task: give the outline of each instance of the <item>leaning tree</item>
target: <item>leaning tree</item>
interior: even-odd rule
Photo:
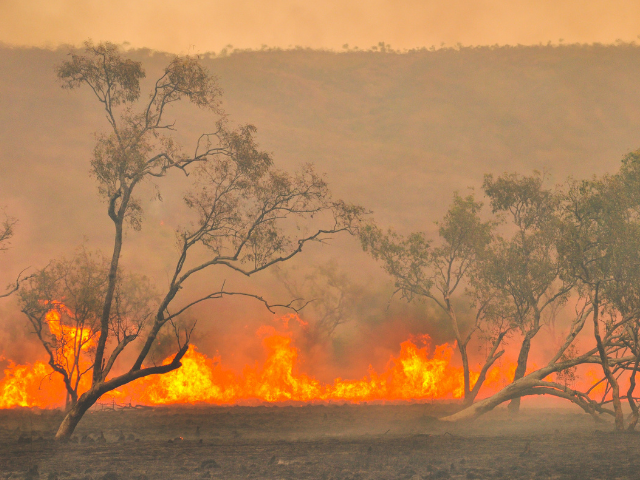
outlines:
[[[193,280],[207,271],[232,271],[249,276],[295,257],[309,243],[325,241],[338,232],[354,233],[364,209],[332,198],[326,182],[309,164],[293,174],[276,169],[271,156],[258,148],[255,138],[256,128],[249,124],[232,129],[220,106],[221,91],[216,80],[195,57],[174,57],[156,81],[146,99],[141,98],[140,80],[146,76],[141,63],[123,57],[117,46],[109,43],[93,44],[87,41],[84,55],[74,54],[57,68],[57,74],[64,88],[87,87],[98,100],[106,116],[108,131],[98,135],[91,162],[91,173],[97,180],[99,193],[106,202],[108,216],[115,227],[113,249],[108,257],[92,327],[95,331],[95,341],[88,370],[91,378],[84,392],[71,395],[70,405],[56,435],[57,440],[68,439],[87,410],[104,394],[137,379],[150,375],[167,373],[180,367],[182,358],[188,350],[192,328],[181,328],[179,319],[194,306],[205,301],[233,295],[257,299],[271,309],[274,305],[255,293],[231,290],[220,280],[219,286],[200,296],[194,293]],[[131,327],[124,332],[114,328],[119,289],[124,277],[120,264],[125,228],[141,229],[144,205],[134,193],[142,183],[162,179],[173,172],[185,173],[191,181],[191,187],[183,197],[193,222],[176,229],[177,251],[167,287],[159,295],[153,315],[127,319]],[[200,136],[188,155],[174,138],[175,120],[167,118],[171,105],[184,99],[216,116],[212,129]],[[161,332],[168,327],[174,327],[178,345],[172,359],[163,365],[148,364],[148,357]],[[116,373],[112,367],[123,351],[136,348],[133,361],[128,369]],[[36,319],[34,329],[39,328],[39,320],[46,312],[32,312],[24,305],[27,315]]]

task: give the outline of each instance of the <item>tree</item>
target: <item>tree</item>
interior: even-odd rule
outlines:
[[[565,258],[569,276],[575,278],[580,295],[592,306],[593,333],[608,391],[610,387],[615,415],[616,429],[623,430],[624,425],[619,382],[619,373],[629,367],[611,360],[629,352],[637,358],[637,323],[640,310],[638,283],[640,263],[637,258],[637,253],[640,249],[639,205],[635,202],[636,193],[634,188],[628,188],[629,168],[623,170],[617,175],[606,175],[601,178],[573,184],[569,194],[566,227],[563,232],[562,252]],[[631,393],[627,396],[631,407],[637,417],[637,409]],[[637,368],[634,366],[632,385],[633,390]]]
[[[108,262],[101,254],[89,252],[83,247],[70,259],[63,258],[54,261],[31,276],[19,291],[19,302],[22,312],[27,316],[32,328],[48,355],[48,362],[53,371],[61,375],[67,392],[67,410],[78,401],[79,388],[87,390],[87,383],[83,378],[92,370],[96,338],[100,329],[100,321],[107,282]],[[155,298],[153,286],[147,278],[121,271],[118,276],[109,322],[110,335],[118,345],[125,345],[125,339],[131,341],[137,337],[153,315]],[[110,363],[104,366],[103,370],[107,376],[116,357],[112,355]]]
[[[563,302],[572,287],[572,281],[564,281],[560,278],[561,266],[556,250],[559,231],[558,211],[560,199],[559,193],[545,188],[543,175],[536,172],[531,176],[521,176],[517,174],[505,174],[495,179],[490,175],[485,176],[483,187],[489,199],[494,214],[507,214],[513,231],[510,236],[498,236],[485,258],[483,273],[485,284],[506,295],[510,308],[512,326],[523,334],[513,381],[522,378],[526,371],[532,340],[541,329],[544,310],[559,302]],[[521,398],[514,398],[509,405],[510,412],[518,413]]]
[[[232,130],[220,108],[220,91],[215,78],[204,69],[196,57],[174,57],[155,83],[147,101],[140,102],[140,81],[145,75],[141,63],[123,58],[117,47],[111,43],[93,44],[87,41],[84,55],[74,54],[57,69],[63,88],[89,87],[104,109],[110,132],[98,136],[90,168],[98,183],[99,192],[106,202],[108,215],[114,226],[114,246],[110,256],[96,323],[96,342],[90,366],[91,380],[88,388],[70,406],[55,438],[68,439],[84,414],[103,394],[139,378],[176,370],[188,348],[192,328],[179,328],[177,320],[196,304],[229,295],[257,298],[271,310],[272,305],[258,295],[243,291],[229,291],[221,280],[221,286],[200,297],[188,298],[188,283],[195,276],[212,268],[232,270],[249,276],[295,257],[308,243],[325,241],[338,232],[355,233],[363,208],[332,199],[325,181],[308,164],[294,175],[275,169],[270,155],[260,150],[255,140],[256,127],[245,125]],[[160,296],[152,320],[135,334],[115,335],[113,331],[114,310],[117,306],[118,285],[122,276],[120,261],[125,226],[141,229],[143,214],[142,203],[133,193],[145,181],[162,178],[175,171],[191,175],[192,187],[183,199],[195,218],[192,223],[177,230],[177,259],[166,290]],[[187,100],[217,116],[214,129],[198,138],[192,155],[185,154],[173,137],[175,122],[166,119],[169,105],[182,100]],[[147,366],[145,361],[161,330],[173,324],[178,342],[177,350],[169,364]],[[123,350],[139,337],[142,342],[130,370],[114,375],[111,368]]]
[[[283,284],[288,294],[293,298],[299,299],[300,319],[306,323],[305,330],[307,342],[311,345],[324,341],[332,337],[339,326],[351,320],[355,317],[359,299],[363,294],[361,286],[353,283],[347,274],[343,272],[334,260],[322,265],[318,265],[299,279],[300,275],[293,269],[275,268],[276,278]]]
[[[3,211],[4,218],[0,226],[0,252],[8,250],[8,244],[10,240],[14,234],[14,228],[17,222],[15,218],[9,216]]]
[[[572,181],[561,200],[559,215],[560,225],[556,245],[556,252],[560,268],[559,275],[564,284],[573,286],[578,298],[575,305],[575,315],[561,345],[545,366],[519,378],[494,395],[443,419],[448,422],[472,419],[507,401],[529,395],[551,395],[569,400],[597,418],[600,413],[614,417],[617,430],[622,430],[624,426],[619,380],[624,373],[629,374],[630,386],[626,394],[632,411],[631,429],[635,428],[638,417],[638,407],[633,396],[638,368],[640,347],[638,343],[640,320],[640,262],[637,253],[640,249],[640,204],[638,200],[638,153],[627,156],[619,173],[581,182]],[[548,380],[551,375],[568,371],[582,364],[596,364],[602,367],[604,378],[584,392],[578,391],[565,384]],[[590,318],[592,322],[594,345],[582,353],[577,352],[575,339],[583,331]],[[605,386],[602,398],[597,400],[589,396],[597,385]],[[610,402],[614,409],[607,407]]]
[[[478,215],[482,206],[472,195],[463,198],[455,193],[452,205],[439,225],[439,243],[434,246],[425,233],[419,232],[403,237],[392,231],[386,233],[376,226],[370,225],[362,229],[361,236],[362,245],[376,260],[381,260],[385,269],[394,279],[397,293],[409,301],[419,298],[427,299],[435,303],[448,317],[462,359],[464,376],[464,404],[471,404],[479,392],[488,370],[503,353],[499,348],[510,327],[503,322],[493,320],[504,319],[498,312],[496,296],[471,293],[470,300],[476,308],[473,323],[463,327],[453,297],[460,287],[471,280],[481,258],[492,239],[493,222],[483,222]],[[493,328],[494,332],[489,336],[491,345],[479,376],[472,385],[467,347],[474,334],[483,329],[488,330]]]

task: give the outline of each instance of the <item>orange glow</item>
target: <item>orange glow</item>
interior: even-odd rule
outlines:
[[[290,337],[270,329],[270,334],[262,341],[268,357],[262,365],[246,366],[240,376],[222,366],[220,357],[208,358],[192,345],[182,360],[182,368],[164,375],[148,377],[122,389],[125,395],[138,403],[149,404],[198,403],[231,404],[244,401],[282,402],[287,401],[307,402],[322,401],[342,401],[357,402],[377,400],[413,400],[462,398],[464,391],[462,369],[449,365],[454,350],[447,344],[436,347],[432,357],[427,346],[420,348],[411,340],[402,343],[399,356],[391,358],[385,371],[379,375],[373,368],[362,380],[345,380],[338,378],[331,384],[324,384],[298,371],[297,364],[299,352],[293,345]],[[429,337],[424,336],[419,339],[427,344]],[[164,363],[169,363],[172,358],[167,358]]]
[[[66,391],[62,382],[57,377],[51,381],[52,368],[47,364],[39,361],[31,365],[17,365],[11,361],[4,371],[4,377],[0,382],[0,408],[31,407],[45,408],[50,407],[57,407],[63,404]]]
[[[182,360],[182,367],[167,374],[146,377],[107,394],[114,401],[148,405],[209,403],[222,405],[227,404],[271,402],[311,402],[420,401],[440,399],[458,399],[464,396],[463,370],[450,362],[455,349],[446,343],[431,349],[428,335],[419,336],[401,343],[399,354],[391,356],[385,369],[379,374],[372,366],[362,379],[348,380],[337,378],[331,383],[324,383],[300,371],[299,350],[294,346],[291,334],[279,332],[272,326],[262,326],[257,333],[262,336],[266,357],[265,362],[245,366],[239,373],[224,366],[220,356],[209,357],[191,345]],[[0,408],[27,407],[58,407],[63,405],[66,392],[59,376],[48,364],[38,361],[31,365],[20,365],[10,362],[0,383]],[[58,304],[46,315],[50,330],[56,337],[66,361],[78,361],[85,370],[88,361],[83,354],[93,345],[95,334],[89,329],[74,329],[61,323],[61,314],[70,315],[63,305]],[[512,380],[516,366],[514,362],[505,361],[489,370],[482,391],[485,395],[499,390]],[[287,330],[292,319],[304,328],[305,324],[294,315],[280,318],[279,323]],[[589,370],[586,374],[586,383],[593,384],[597,372]],[[79,394],[87,388],[89,379],[82,377]],[[477,381],[479,374],[471,371],[471,386]],[[168,364],[173,357],[168,357],[163,363]],[[538,368],[532,363],[530,369]]]
[[[17,365],[9,360],[9,365],[4,371],[4,377],[0,382],[0,408],[27,407],[58,407],[64,404],[66,390],[60,376],[47,362],[37,361],[33,364]],[[69,375],[72,385],[78,382],[80,394],[89,387],[89,379],[84,377],[78,378],[81,372],[85,372],[90,365],[89,360],[82,355],[94,345],[94,332],[88,327],[76,328],[62,323],[62,315],[72,317],[73,313],[61,302],[51,302],[50,309],[45,316],[49,331],[56,341],[51,344],[52,351],[57,364],[63,366]]]

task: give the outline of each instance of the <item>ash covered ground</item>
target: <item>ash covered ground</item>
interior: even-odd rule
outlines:
[[[0,411],[0,478],[10,479],[209,479],[456,479],[530,478],[577,479],[640,479],[640,434],[614,434],[612,423],[597,423],[589,416],[574,410],[524,408],[516,419],[500,408],[471,423],[454,425],[436,420],[457,407],[445,404],[407,404],[394,405],[263,406],[257,407],[176,407],[105,410],[95,409],[87,414],[76,430],[74,442],[59,445],[52,440],[62,415],[55,411],[21,410]]]

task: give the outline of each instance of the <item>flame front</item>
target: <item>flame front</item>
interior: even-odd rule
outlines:
[[[323,383],[300,371],[299,352],[289,334],[278,332],[272,327],[263,327],[257,332],[263,336],[263,346],[267,354],[265,362],[245,366],[240,373],[224,367],[221,356],[208,357],[192,345],[182,359],[180,368],[166,374],[142,378],[109,394],[114,400],[148,405],[210,403],[218,405],[263,402],[314,402],[415,401],[437,399],[458,399],[464,396],[463,369],[452,365],[453,347],[447,344],[440,345],[429,351],[430,339],[426,335],[402,342],[398,356],[391,356],[385,370],[379,373],[370,366],[368,374],[358,380],[335,379],[332,383]],[[59,375],[46,363],[39,361],[29,365],[20,365],[10,362],[0,383],[0,408],[27,407],[60,407],[65,401],[65,390]],[[61,323],[60,313],[65,306],[57,305],[47,316],[50,330],[61,342],[64,358],[71,362],[78,357],[82,369],[86,369],[84,354],[94,343],[94,332],[88,329],[74,329]],[[511,380],[516,364],[506,363],[501,367],[494,367],[488,372],[484,390],[497,391]],[[79,395],[90,386],[81,379]],[[471,371],[471,385],[478,379],[478,372]],[[171,363],[171,356],[162,363]]]
[[[148,377],[122,389],[123,394],[139,403],[148,404],[198,403],[231,404],[244,401],[281,402],[347,401],[356,402],[379,400],[414,400],[456,398],[462,397],[464,390],[462,369],[451,366],[450,361],[453,351],[447,343],[436,348],[433,357],[429,358],[428,346],[420,348],[411,340],[402,343],[399,356],[390,359],[388,368],[380,375],[371,368],[368,375],[360,380],[343,380],[339,378],[331,384],[324,384],[313,378],[297,371],[298,353],[289,336],[273,332],[262,341],[268,357],[262,365],[246,366],[240,376],[222,366],[220,357],[208,358],[192,345],[182,360],[182,367],[165,375]],[[425,335],[421,340],[429,341]],[[169,357],[164,363],[171,362]]]

